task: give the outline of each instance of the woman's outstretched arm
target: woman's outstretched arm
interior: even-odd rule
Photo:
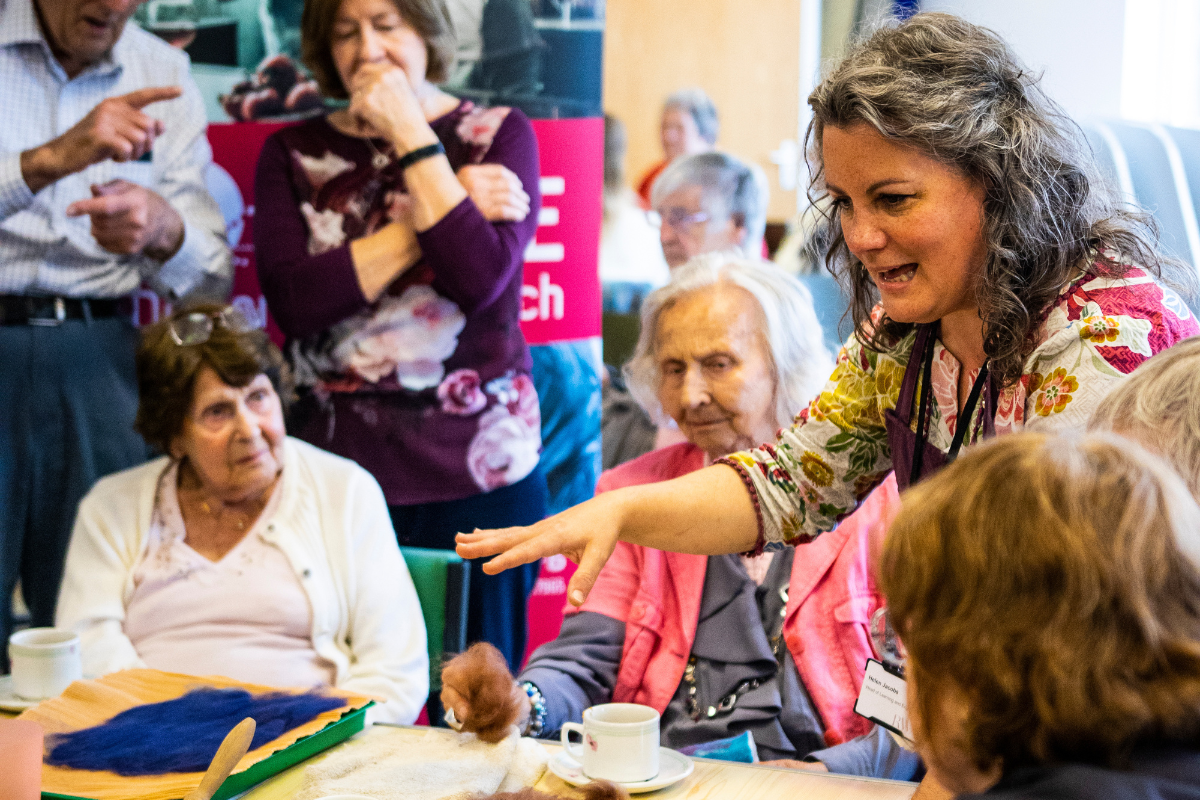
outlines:
[[[464,558],[494,557],[482,569],[490,575],[552,554],[563,554],[579,565],[568,586],[568,598],[573,605],[582,605],[618,540],[669,551],[711,555],[754,550],[759,539],[759,522],[753,499],[738,473],[728,466],[717,465],[668,481],[610,491],[529,527],[459,533],[457,551]]]

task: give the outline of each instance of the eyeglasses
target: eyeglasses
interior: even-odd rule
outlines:
[[[907,657],[907,651],[892,625],[890,617],[885,606],[873,612],[869,625],[869,629],[872,645],[875,653],[884,664],[903,676]]]
[[[217,324],[235,333],[247,333],[259,327],[250,322],[242,313],[231,305],[217,312],[192,312],[170,319],[169,332],[176,345],[187,346],[203,344],[209,340]]]
[[[711,215],[705,211],[689,212],[683,208],[673,207],[663,211],[653,210],[647,212],[647,216],[652,225],[659,227],[665,224],[672,228],[679,230],[686,230],[698,224],[705,223],[711,219]]]

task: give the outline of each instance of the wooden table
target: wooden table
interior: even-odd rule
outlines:
[[[905,782],[850,777],[704,759],[695,759],[695,770],[688,778],[668,788],[633,798],[645,797],[649,800],[671,800],[686,798],[690,800],[760,800],[768,798],[785,798],[789,800],[909,800],[917,785]],[[322,756],[318,756],[272,778],[243,795],[243,800],[290,800],[301,787],[303,768]],[[376,725],[336,747],[353,747],[365,737],[394,736],[399,743],[424,737],[431,729],[422,727],[398,727]],[[548,771],[535,788],[564,798],[581,799],[583,794]],[[550,741],[543,745],[553,754],[560,746]],[[444,732],[447,737],[453,735],[447,729],[432,729]]]

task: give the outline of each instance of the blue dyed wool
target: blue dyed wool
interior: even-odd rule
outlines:
[[[235,725],[248,716],[256,720],[256,731],[250,747],[254,749],[315,718],[322,713],[346,705],[343,699],[313,692],[297,694],[279,692],[254,695],[243,689],[200,688],[173,700],[134,707],[116,715],[101,725],[51,737],[45,764],[84,770],[110,771],[123,776],[158,775],[179,772],[200,772],[206,770],[224,738]]]

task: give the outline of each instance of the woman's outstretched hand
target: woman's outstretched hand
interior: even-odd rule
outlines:
[[[606,493],[531,526],[461,533],[456,536],[458,555],[468,559],[496,556],[483,565],[484,573],[493,574],[552,555],[562,554],[579,565],[568,586],[568,599],[575,606],[582,605],[595,582],[600,571],[614,550],[620,534],[621,520],[619,505],[609,501],[611,496]]]

